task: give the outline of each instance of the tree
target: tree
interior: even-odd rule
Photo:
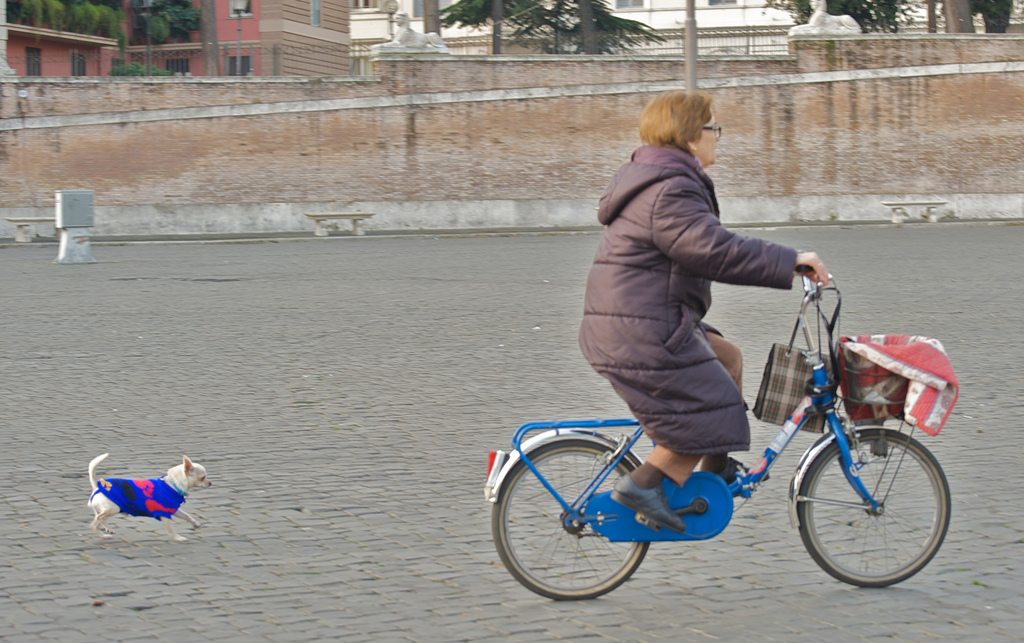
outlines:
[[[1005,33],[1008,27],[1011,14],[1013,10],[1013,0],[970,0],[970,10],[972,14],[981,13],[984,20],[986,33]]]
[[[902,27],[909,25],[913,19],[911,15],[915,4],[912,0],[828,0],[828,13],[835,15],[849,15],[854,18],[865,32],[896,32]],[[806,24],[813,12],[810,0],[766,0],[766,7],[781,10],[789,14],[796,24]]]
[[[512,27],[511,39],[522,46],[539,46],[546,53],[582,53],[589,50],[585,45],[579,0],[500,0],[500,14],[495,14],[494,0],[461,0],[442,11],[441,25],[448,27],[455,25],[481,27],[493,22],[492,16],[503,15],[502,24]],[[642,23],[613,16],[609,7],[602,0],[591,0],[590,5],[593,14],[594,42],[590,50],[594,53],[612,53],[647,42],[660,42],[664,40],[653,29]]]
[[[154,0],[153,5],[154,11],[167,21],[169,32],[168,37],[179,42],[189,42],[191,32],[199,30],[200,11],[196,8],[191,0]]]
[[[594,18],[593,0],[578,0],[582,46],[584,54],[594,55],[598,53],[598,45],[596,25]]]
[[[149,26],[151,34],[151,39],[154,44],[161,44],[171,40],[181,42],[189,42],[190,33],[199,29],[200,11],[194,7],[192,0],[153,0],[151,7],[152,15]],[[135,39],[142,40],[145,36],[146,25],[143,16],[143,4],[141,0],[132,0],[130,4],[134,13],[135,21],[133,30]]]
[[[217,35],[216,18],[216,0],[200,0],[200,34],[202,45],[202,55],[204,75],[209,76],[220,76],[219,44]]]

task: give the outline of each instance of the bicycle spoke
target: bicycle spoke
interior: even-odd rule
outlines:
[[[509,480],[495,509],[496,544],[504,562],[517,579],[532,590],[553,598],[587,598],[605,593],[625,580],[641,562],[648,547],[646,543],[612,543],[596,533],[588,523],[564,523],[564,509],[525,464]],[[566,502],[573,502],[605,468],[604,459],[610,448],[581,441],[570,445],[555,444],[531,454],[531,461],[552,487]],[[595,492],[609,489],[617,476],[609,475]],[[619,464],[619,474],[629,472],[626,464]]]
[[[798,497],[805,500],[798,505],[802,538],[812,556],[829,573],[843,581],[866,586],[882,586],[903,580],[922,568],[934,554],[944,537],[949,517],[948,487],[934,458],[915,441],[905,437],[894,439],[886,429],[866,429],[860,437],[861,448],[852,455],[860,459],[859,474],[867,488],[883,494],[878,511],[857,507],[852,490],[843,473],[843,466],[837,445],[825,450],[812,464],[801,486]],[[875,453],[874,440],[887,442],[886,456],[865,457],[865,453]]]

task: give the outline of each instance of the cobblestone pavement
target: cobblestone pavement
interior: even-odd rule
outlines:
[[[506,446],[515,426],[526,420],[627,415],[623,404],[581,358],[576,341],[584,285],[597,234],[471,238],[366,238],[223,244],[94,246],[97,265],[55,266],[53,245],[0,249],[0,480],[0,639],[7,641],[183,640],[290,641],[733,641],[1019,640],[1024,614],[1024,523],[1019,495],[1024,482],[1020,321],[1024,316],[1024,227],[936,225],[765,229],[750,233],[822,253],[843,288],[846,332],[913,332],[943,339],[963,384],[959,404],[940,437],[921,439],[942,461],[953,491],[953,523],[943,548],[926,570],[900,585],[880,590],[858,589],[835,581],[814,565],[787,519],[785,496],[788,473],[814,437],[799,435],[765,488],[738,510],[726,532],[710,542],[654,545],[640,570],[620,589],[596,601],[557,603],[532,595],[503,569],[493,548],[482,490],[487,450]],[[207,466],[215,486],[192,493],[186,508],[205,525],[199,532],[176,520],[188,543],[172,543],[155,520],[114,517],[115,539],[103,542],[89,530],[87,462],[109,450],[101,475],[157,476],[186,454]],[[745,389],[751,402],[770,343],[788,339],[798,293],[719,286],[710,320],[741,345],[747,358]],[[777,429],[753,422],[754,443],[759,451]]]

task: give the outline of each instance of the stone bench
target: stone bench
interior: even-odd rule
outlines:
[[[321,237],[328,236],[328,231],[326,226],[326,222],[332,220],[352,220],[352,233],[356,236],[361,236],[365,234],[359,227],[359,222],[372,217],[373,213],[305,213],[306,217],[316,222],[316,226],[314,234]]]
[[[16,230],[14,240],[22,243],[32,241],[32,225],[44,223],[54,224],[56,220],[52,217],[5,217],[6,221],[16,226]]]
[[[920,217],[926,219],[930,222],[937,222],[938,218],[935,209],[948,203],[945,201],[912,201],[908,202],[882,202],[883,205],[891,209],[891,217],[892,223],[898,224],[910,216],[907,208],[914,208],[916,207],[924,209]]]

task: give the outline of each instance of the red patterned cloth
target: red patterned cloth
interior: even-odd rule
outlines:
[[[841,337],[840,342],[845,349],[883,368],[910,380],[903,409],[906,421],[931,435],[939,434],[958,397],[958,381],[941,342],[928,337],[905,335],[859,335],[851,337]],[[847,408],[852,419],[878,417],[869,405],[848,404]]]

